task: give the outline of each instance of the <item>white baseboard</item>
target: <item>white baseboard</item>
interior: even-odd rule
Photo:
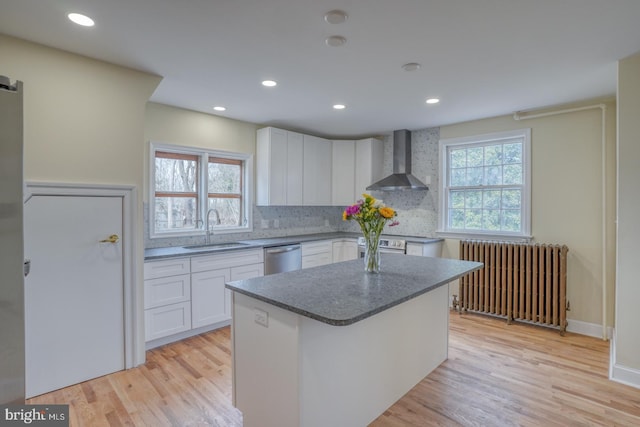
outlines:
[[[616,359],[615,343],[616,337],[614,332],[611,340],[610,349],[610,360],[609,379],[635,388],[640,388],[640,370],[617,364]]]
[[[593,337],[598,338],[603,338],[602,335],[603,332],[601,324],[597,324],[586,322],[570,319],[568,319],[567,331],[570,332]],[[607,327],[606,331],[607,335],[606,338],[611,339],[613,335],[613,327]]]

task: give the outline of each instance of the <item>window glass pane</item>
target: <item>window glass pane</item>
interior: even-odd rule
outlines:
[[[466,149],[456,149],[450,151],[450,163],[451,163],[450,167],[453,168],[458,168],[465,167],[466,165]]]
[[[451,172],[451,180],[450,185],[453,186],[461,186],[465,185],[466,181],[466,169],[462,168],[464,169],[452,169]]]
[[[472,168],[468,168],[467,171],[467,180],[466,184],[474,186],[481,185],[483,181],[483,176],[484,168],[480,167],[474,167]]]
[[[504,150],[504,159],[503,163],[506,164],[522,163],[522,143],[513,143],[511,144],[504,144],[503,148]]]
[[[209,198],[208,209],[214,209],[215,211],[210,213],[210,227],[212,228],[216,226],[233,226],[242,225],[241,220],[240,199],[234,198]]]
[[[229,164],[209,162],[208,169],[208,193],[230,193],[239,194],[241,191],[241,166],[236,164]]]
[[[468,209],[465,213],[465,228],[470,229],[482,229],[482,209]]]
[[[485,168],[485,180],[484,185],[502,185],[502,166],[490,166]]]
[[[484,153],[485,157],[484,162],[485,165],[498,165],[502,164],[502,145],[493,145],[485,147],[485,151]]]
[[[503,210],[503,230],[506,231],[518,232],[521,231],[521,217],[520,210]]]
[[[504,184],[507,185],[522,184],[522,164],[513,164],[509,165],[504,165]]]
[[[465,227],[465,213],[464,209],[451,209],[450,212],[450,219],[449,217],[450,223],[452,228],[457,229],[464,229]]]
[[[450,194],[450,200],[449,204],[451,208],[464,208],[465,204],[465,198],[464,191],[451,191]]]
[[[197,203],[196,198],[184,197],[155,197],[155,210],[154,214],[155,226],[156,231],[165,231],[190,229],[194,229],[196,225],[197,213]]]
[[[482,191],[480,190],[473,190],[471,191],[466,191],[466,202],[465,206],[467,209],[472,208],[482,208]]]
[[[521,205],[521,190],[504,190],[502,193],[502,209],[520,209]]]
[[[467,166],[483,166],[483,147],[476,147],[467,149]]]
[[[171,158],[163,158],[155,157],[155,188],[156,192],[196,192],[197,174],[197,161],[193,160],[186,160]]]
[[[501,200],[501,190],[483,190],[483,207],[486,209],[499,209]]]
[[[501,222],[500,210],[484,210],[483,223],[483,228],[487,230],[497,231],[500,230]]]

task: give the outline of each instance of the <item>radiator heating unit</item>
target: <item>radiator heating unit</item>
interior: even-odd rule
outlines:
[[[506,318],[508,322],[520,321],[557,329],[564,335],[567,326],[566,315],[567,307],[566,286],[568,249],[566,245],[548,244],[533,244],[489,241],[461,240],[460,245],[460,259],[485,263],[483,268],[462,277],[459,282],[459,294],[458,309],[462,312],[467,311]]]

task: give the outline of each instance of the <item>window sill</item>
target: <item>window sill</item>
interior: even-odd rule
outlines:
[[[464,232],[456,231],[436,230],[437,235],[444,238],[456,239],[483,240],[514,242],[531,242],[534,236],[528,235],[501,234],[482,232]]]

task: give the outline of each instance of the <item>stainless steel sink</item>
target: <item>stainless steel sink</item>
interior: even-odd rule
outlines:
[[[236,242],[227,242],[225,243],[218,243],[206,244],[187,246],[182,247],[185,249],[219,249],[228,248],[241,247],[245,246],[250,245],[250,243]]]

